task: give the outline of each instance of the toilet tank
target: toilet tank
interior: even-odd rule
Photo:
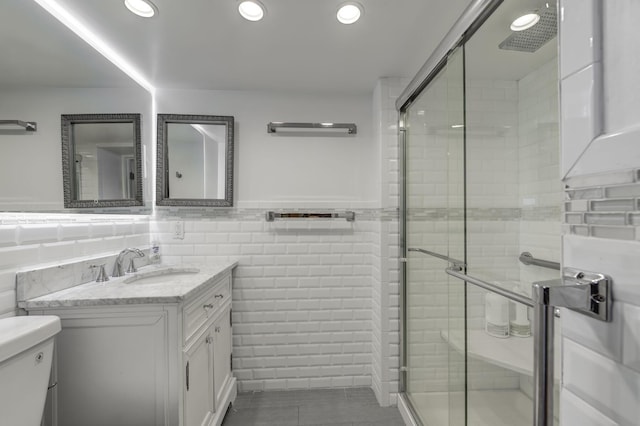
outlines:
[[[18,316],[0,319],[0,424],[16,426],[39,426],[41,421],[51,369],[53,354],[54,337],[61,329],[60,319],[56,316]]]

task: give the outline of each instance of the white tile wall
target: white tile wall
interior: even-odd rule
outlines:
[[[637,397],[640,393],[640,374],[607,357],[590,350],[572,340],[565,338],[563,344],[563,387],[588,403],[606,416],[623,425],[637,425],[640,418],[640,407],[637,403]]]
[[[379,403],[384,406],[391,404],[395,405],[399,386],[400,349],[399,344],[399,265],[398,261],[399,245],[399,231],[397,213],[399,206],[399,169],[398,165],[399,153],[397,134],[397,124],[398,118],[394,102],[408,83],[410,79],[394,78],[379,79],[374,92],[374,137],[378,139],[381,176],[380,193],[381,207],[386,211],[392,213],[389,220],[382,221],[377,225],[372,248],[373,252],[372,333],[372,352],[374,356],[372,382]]]
[[[603,132],[602,103],[602,66],[601,62],[595,62],[578,72],[563,79],[561,85],[561,97],[562,141],[572,141],[572,143],[562,145],[562,176],[566,176],[570,171],[588,145]]]
[[[602,23],[600,19],[602,15],[601,0],[563,0],[560,7],[560,49],[562,53],[560,68],[560,78],[564,78],[592,64],[601,60],[602,52]]]
[[[560,425],[567,425],[594,426],[617,426],[620,424],[605,416],[587,403],[566,389],[561,394]]]
[[[637,425],[640,421],[640,373],[638,369],[638,308],[640,304],[640,271],[635,267],[640,251],[640,240],[626,241],[614,239],[625,237],[614,233],[611,225],[601,233],[592,232],[584,225],[587,232],[580,236],[581,225],[566,225],[563,229],[563,265],[605,273],[611,276],[613,281],[613,322],[596,324],[585,318],[571,315],[563,326],[563,357],[564,371],[561,412],[561,425],[586,424],[603,424]],[[581,2],[563,0],[561,6],[580,14],[586,11],[597,19],[591,24],[594,34],[601,25],[603,49],[602,56],[604,99],[593,104],[605,118],[605,135],[591,144],[590,136],[582,132],[563,132],[563,152],[572,152],[578,160],[566,182],[577,190],[570,193],[576,199],[567,205],[567,211],[572,212],[579,202],[604,197],[603,187],[616,183],[625,185],[635,180],[630,168],[635,168],[640,157],[640,146],[634,142],[640,120],[633,112],[638,104],[636,98],[638,57],[628,54],[634,49],[629,43],[637,43],[633,17],[638,11],[638,3],[634,0]],[[570,41],[590,31],[562,21],[560,35]],[[569,84],[577,92],[588,93],[592,88],[592,78],[579,83],[562,79],[561,85]],[[572,60],[573,55],[566,49],[561,51],[562,59]],[[600,66],[595,58],[584,69]],[[572,127],[563,113],[562,126]],[[563,111],[570,107],[562,97]],[[567,214],[566,223],[577,218]],[[628,211],[630,219],[635,214]]]
[[[160,241],[163,262],[215,262],[221,258],[239,258],[239,265],[235,273],[233,293],[234,353],[234,370],[242,391],[331,387],[372,386],[372,246],[377,223],[363,219],[348,224],[334,221],[309,222],[301,221],[292,226],[283,226],[284,222],[268,223],[254,216],[232,221],[185,219],[185,235],[183,240],[173,240],[169,220],[159,219],[152,223],[152,239]]]
[[[123,248],[131,246],[145,246],[149,244],[149,218],[145,216],[123,216],[61,215],[19,214],[5,213],[0,215],[0,317],[16,315],[16,297],[15,282],[16,271],[40,265],[48,265],[67,260],[108,253],[116,253]]]

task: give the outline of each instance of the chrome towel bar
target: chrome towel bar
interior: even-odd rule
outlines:
[[[266,222],[272,222],[276,219],[332,219],[336,218],[339,219],[346,219],[346,221],[351,222],[355,221],[355,212],[351,211],[339,212],[281,212],[267,211],[265,215]]]
[[[438,258],[449,262],[455,265],[456,266],[461,266],[461,267],[465,266],[465,262],[437,253],[419,248],[408,248],[409,253],[410,252],[418,252]]]
[[[484,281],[465,274],[455,267],[446,268],[446,273],[469,283],[505,297],[510,300],[523,304],[529,307],[534,307],[534,301],[528,297],[503,288],[495,284]]]
[[[37,129],[37,123],[35,122],[27,122],[20,120],[0,120],[0,125],[16,125],[22,127],[24,127],[25,131],[36,131]]]
[[[293,129],[302,130],[306,129],[323,130],[346,130],[346,134],[357,134],[357,128],[356,124],[352,123],[312,123],[290,122],[271,122],[267,124],[267,133],[276,133],[278,129]]]
[[[556,270],[560,270],[560,263],[551,261],[534,258],[532,254],[528,252],[522,252],[519,257],[519,261],[526,265],[533,265],[542,267]]]

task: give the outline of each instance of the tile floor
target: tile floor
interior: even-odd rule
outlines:
[[[371,388],[350,388],[344,389],[297,391],[279,391],[244,393],[239,394],[235,402],[228,412],[222,426],[287,426],[291,425],[336,426],[405,426],[397,407],[380,407]]]

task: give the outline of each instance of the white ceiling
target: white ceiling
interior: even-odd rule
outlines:
[[[127,11],[122,0],[56,0],[65,8],[114,48],[157,88],[245,90],[289,90],[315,92],[370,93],[378,78],[388,76],[413,76],[471,0],[360,0],[366,11],[359,23],[345,26],[335,20],[336,7],[344,0],[262,0],[268,10],[264,21],[252,23],[241,18],[236,10],[237,0],[154,0],[160,14],[151,19],[140,18]],[[31,0],[0,0],[0,87],[16,87],[28,85],[66,87],[121,87],[133,84],[119,71]]]

